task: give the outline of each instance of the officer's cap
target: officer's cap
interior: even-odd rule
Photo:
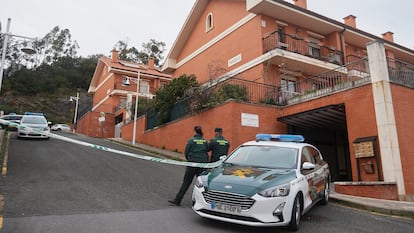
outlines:
[[[222,128],[215,128],[215,132],[222,132]]]

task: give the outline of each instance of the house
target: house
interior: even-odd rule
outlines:
[[[308,10],[306,0],[295,0],[293,4],[283,0],[197,0],[194,5],[162,67],[162,72],[176,78],[183,74],[194,74],[205,89],[218,88],[224,85],[240,88],[244,94],[243,100],[229,100],[214,107],[173,121],[155,128],[148,127],[146,116],[140,116],[137,125],[137,142],[182,152],[188,138],[192,136],[194,125],[202,125],[206,138],[213,137],[214,127],[222,127],[233,148],[246,141],[252,140],[257,133],[278,133],[303,134],[306,140],[320,148],[325,160],[329,163],[336,191],[348,194],[398,200],[414,200],[414,181],[408,177],[414,177],[414,149],[411,142],[414,130],[412,116],[414,112],[414,51],[394,42],[392,32],[386,32],[380,37],[358,29],[355,16],[349,15],[339,22]],[[131,140],[132,125],[128,124],[121,128],[123,138]]]
[[[93,100],[92,109],[77,122],[77,132],[90,136],[97,137],[121,137],[121,127],[126,124],[130,124],[133,120],[133,114],[135,110],[135,101],[138,95],[138,99],[153,99],[157,90],[163,88],[171,79],[170,75],[162,73],[154,64],[154,59],[150,58],[147,65],[139,64],[133,62],[118,60],[118,51],[112,50],[112,58],[104,57],[99,58],[98,63],[91,81],[89,88],[88,93],[93,95]],[[138,81],[140,85],[137,85]]]

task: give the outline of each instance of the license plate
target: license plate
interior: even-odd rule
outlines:
[[[235,206],[219,203],[212,202],[211,205],[211,209],[219,210],[232,213],[240,213],[241,211],[241,207],[239,206]]]

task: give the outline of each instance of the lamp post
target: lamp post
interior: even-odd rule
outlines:
[[[5,37],[3,43],[2,54],[1,58],[0,71],[0,90],[1,90],[3,75],[4,66],[7,49],[8,43],[9,38],[13,36],[16,37],[33,40],[36,40],[33,38],[22,36],[11,34],[9,30],[10,28],[11,19],[9,17],[8,19],[6,29],[6,33],[0,33],[1,34],[5,35]],[[37,52],[32,48],[26,47],[28,48],[25,48],[21,49],[21,51],[28,54],[33,54]]]
[[[131,80],[135,82],[136,84],[136,98],[135,103],[134,118],[133,135],[132,144],[135,145],[136,143],[136,130],[137,118],[138,100],[139,93],[140,81],[140,70],[138,70],[137,75],[137,79],[133,78],[128,78],[123,84],[127,86],[130,85],[129,80]]]
[[[75,133],[75,130],[77,119],[78,106],[79,100],[79,93],[78,91],[76,97],[72,96],[70,96],[69,101],[71,102],[75,100],[76,101],[75,104],[76,102],[75,106],[75,110],[73,122],[73,133]]]

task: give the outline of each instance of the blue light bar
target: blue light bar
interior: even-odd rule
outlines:
[[[257,134],[256,137],[256,141],[272,141],[291,142],[302,142],[304,141],[304,137],[302,135],[298,135],[280,134]]]
[[[35,112],[25,112],[24,115],[33,115],[40,116],[44,116],[44,114],[43,113]]]

